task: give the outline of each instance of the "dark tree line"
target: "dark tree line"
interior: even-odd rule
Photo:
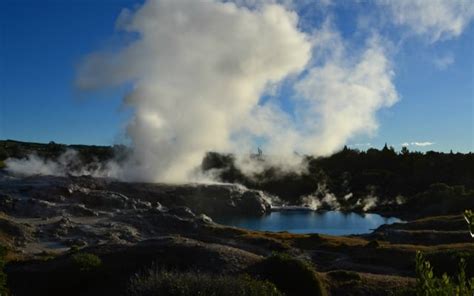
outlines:
[[[411,152],[405,147],[398,154],[393,148],[386,145],[380,150],[372,148],[365,151],[361,151],[345,147],[340,151],[328,157],[321,157],[305,156],[304,161],[307,167],[307,172],[300,174],[283,172],[279,167],[270,167],[259,174],[251,176],[243,174],[236,165],[234,156],[230,154],[208,153],[201,164],[204,171],[215,169],[221,181],[235,183],[240,183],[248,187],[267,191],[278,196],[291,203],[301,203],[301,196],[307,195],[317,190],[319,184],[325,184],[328,190],[336,195],[341,203],[355,201],[368,195],[376,195],[382,203],[394,205],[399,210],[405,207],[416,208],[422,212],[429,208],[426,203],[436,203],[437,207],[430,212],[442,214],[461,211],[465,208],[474,208],[474,153],[445,153],[430,151],[425,153],[417,152]],[[255,156],[253,161],[265,161],[265,155]],[[397,201],[403,200],[404,205],[397,206]],[[352,194],[348,201],[342,197]],[[387,205],[383,210],[392,210]]]

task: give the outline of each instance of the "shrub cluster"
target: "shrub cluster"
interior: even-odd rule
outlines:
[[[474,278],[467,278],[465,271],[466,265],[465,261],[461,259],[457,276],[450,277],[445,273],[440,277],[436,277],[433,271],[433,269],[429,261],[425,259],[425,258],[421,252],[417,252],[416,259],[417,287],[417,296],[443,296],[447,295],[460,296],[469,296],[474,294]]]

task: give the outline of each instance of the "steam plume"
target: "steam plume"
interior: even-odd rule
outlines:
[[[297,13],[291,10],[291,1],[240,1],[148,0],[135,11],[123,10],[117,21],[117,29],[131,35],[131,40],[121,48],[93,53],[85,58],[78,70],[77,85],[82,89],[94,90],[131,83],[133,88],[123,101],[134,110],[134,117],[127,125],[127,133],[133,144],[132,154],[124,165],[110,173],[115,177],[126,180],[181,182],[189,181],[207,151],[223,151],[244,154],[258,143],[268,155],[265,160],[294,171],[303,171],[301,159],[296,153],[327,155],[340,148],[355,135],[375,133],[378,127],[375,115],[380,108],[389,107],[399,99],[392,81],[394,74],[382,40],[375,34],[367,40],[363,48],[356,48],[345,42],[329,20],[318,30],[308,33],[301,31]],[[293,106],[292,110],[282,108],[277,96],[272,96],[272,92],[277,92],[282,81],[286,81],[293,93],[288,99]],[[245,173],[261,172],[266,162],[251,163],[244,157],[238,157],[237,162]]]
[[[134,90],[126,97],[126,103],[135,108],[135,117],[128,127],[128,133],[134,143],[134,156],[124,172],[124,178],[129,179],[172,181],[183,181],[188,179],[190,170],[199,164],[207,150],[231,150],[233,133],[239,130],[258,104],[260,97],[269,84],[278,82],[289,74],[301,71],[309,60],[311,47],[306,35],[297,30],[297,15],[278,5],[266,5],[255,11],[229,3],[209,1],[148,1],[135,12],[123,11],[118,22],[119,29],[139,34],[138,39],[116,53],[95,53],[86,59],[79,72],[78,85],[83,88],[95,88],[119,84],[129,81],[135,81]]]

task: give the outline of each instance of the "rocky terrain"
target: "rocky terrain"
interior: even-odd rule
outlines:
[[[385,225],[367,235],[341,237],[315,234],[299,235],[284,232],[276,233],[251,231],[219,225],[211,218],[220,215],[261,215],[270,210],[269,196],[260,191],[247,189],[241,186],[224,184],[190,184],[186,185],[123,183],[108,179],[85,177],[63,177],[41,176],[17,178],[3,173],[0,180],[0,241],[8,249],[6,270],[9,289],[16,295],[30,295],[33,290],[38,295],[120,295],[125,291],[129,278],[137,272],[153,265],[182,270],[198,270],[205,273],[226,274],[252,274],[253,266],[274,252],[282,252],[308,261],[315,267],[330,295],[409,295],[414,285],[414,258],[416,250],[423,250],[439,272],[453,272],[460,256],[468,258],[468,275],[474,274],[474,245],[461,215],[430,217],[401,224]],[[97,255],[102,261],[102,269],[92,272],[79,272],[74,269],[74,254],[85,253]]]
[[[209,215],[261,215],[270,209],[269,198],[259,191],[246,189],[236,185],[216,185],[200,184],[178,185],[127,183],[116,182],[111,180],[87,177],[61,177],[43,176],[20,178],[4,175],[0,181],[0,209],[3,213],[0,221],[2,230],[14,238],[9,245],[20,249],[23,253],[30,254],[40,253],[44,251],[62,251],[72,246],[83,246],[111,243],[135,243],[151,237],[176,231],[192,231],[200,225],[213,223]]]

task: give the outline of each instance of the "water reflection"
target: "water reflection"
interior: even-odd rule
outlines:
[[[336,235],[361,234],[369,232],[383,224],[389,224],[402,221],[400,219],[391,217],[391,218],[384,217],[377,214],[369,213],[362,214],[356,213],[346,213],[335,211],[318,212],[306,211],[279,211],[260,217],[234,217],[223,219],[216,219],[219,223],[253,230],[270,231],[278,232],[279,231],[287,231],[291,233],[318,233]]]

